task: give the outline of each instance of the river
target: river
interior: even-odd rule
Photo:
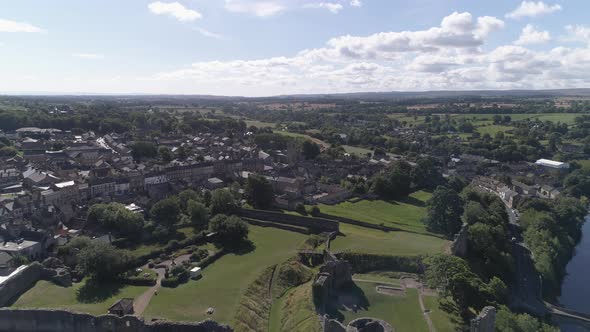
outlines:
[[[588,283],[590,272],[590,215],[587,217],[582,229],[583,235],[581,240],[575,250],[574,256],[567,266],[566,269],[567,274],[562,283],[561,294],[559,298],[559,302],[561,306],[583,313],[590,314],[590,288]],[[567,324],[560,324],[561,331],[568,332],[587,332],[587,330]]]

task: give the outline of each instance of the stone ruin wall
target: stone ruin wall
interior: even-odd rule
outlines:
[[[451,244],[450,250],[452,255],[463,257],[467,256],[468,248],[468,224],[463,224],[459,232],[455,235],[454,239]]]
[[[477,317],[471,320],[470,327],[470,332],[495,332],[495,326],[496,310],[493,306],[488,306],[484,307]]]
[[[234,331],[230,327],[218,324],[214,321],[209,320],[197,323],[171,322],[164,321],[148,322],[144,322],[143,319],[133,316],[128,316],[120,317],[113,315],[94,316],[89,314],[74,313],[69,311],[62,310],[20,309],[0,308],[0,331],[29,332],[37,331],[54,332],[75,332],[79,331],[92,332],[187,332],[230,332]]]

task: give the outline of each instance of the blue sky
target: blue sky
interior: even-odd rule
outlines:
[[[65,1],[1,0],[0,5],[0,92],[81,93],[148,93],[236,95],[259,96],[298,93],[327,93],[363,91],[542,88],[590,87],[590,2],[585,0],[522,1],[502,0],[243,0],[205,0],[149,1],[137,0]]]

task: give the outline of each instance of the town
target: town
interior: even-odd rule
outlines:
[[[165,323],[184,330],[211,325],[211,331],[286,331],[342,331],[372,326],[379,331],[408,330],[454,330],[467,326],[476,331],[529,318],[523,311],[544,319],[548,314],[564,320],[563,308],[549,304],[557,293],[568,255],[549,257],[539,223],[558,217],[563,226],[545,235],[571,239],[565,241],[572,251],[587,209],[589,149],[574,137],[587,134],[590,117],[577,113],[528,113],[517,110],[492,109],[491,113],[465,113],[460,108],[450,117],[414,107],[393,107],[394,112],[358,120],[348,101],[287,103],[238,101],[223,104],[205,99],[149,101],[149,105],[138,97],[132,105],[108,97],[89,108],[85,102],[46,99],[33,105],[25,98],[5,98],[1,117],[0,227],[0,302],[10,310],[59,309],[111,318],[84,324],[136,325],[146,330]],[[479,298],[470,300],[452,289],[467,281]],[[537,135],[538,142],[513,143],[521,136]],[[11,108],[25,108],[30,120],[21,120]],[[392,315],[391,306],[412,312],[408,317]],[[537,272],[545,279],[544,285],[529,285]],[[324,120],[297,121],[319,111]],[[454,280],[449,273],[465,269],[464,279]],[[72,314],[52,310],[54,317],[45,324]],[[385,140],[364,141],[378,132]],[[538,328],[550,329],[548,322],[538,321]],[[293,322],[294,309],[301,318]],[[505,149],[516,143],[513,153]]]

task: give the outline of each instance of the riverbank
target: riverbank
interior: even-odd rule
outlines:
[[[575,249],[574,255],[566,267],[566,275],[563,279],[561,289],[561,295],[558,299],[560,304],[564,307],[570,309],[580,312],[590,314],[590,288],[587,283],[590,272],[590,214],[585,219],[586,221],[582,228],[582,237]],[[561,331],[570,332],[587,331],[581,328],[567,324],[560,324]]]

